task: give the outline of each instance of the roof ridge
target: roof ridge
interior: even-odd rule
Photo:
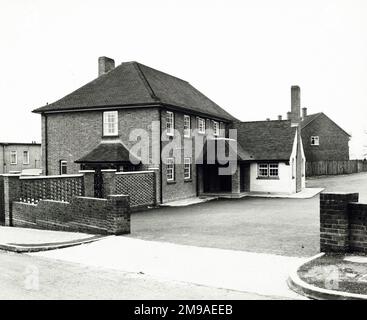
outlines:
[[[150,95],[152,98],[153,99],[159,102],[161,102],[161,101],[155,93],[146,77],[140,67],[139,63],[135,61],[132,63],[137,71],[138,73],[138,74],[142,80],[145,87],[148,91]]]

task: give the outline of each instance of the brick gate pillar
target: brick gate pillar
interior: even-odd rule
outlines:
[[[236,170],[232,175],[232,179],[231,177],[232,183],[232,193],[239,193],[241,192],[240,180],[240,166],[237,162],[236,164],[232,164],[236,166]]]
[[[94,197],[94,180],[95,170],[80,170],[79,173],[83,174],[84,186],[84,196],[87,197]]]
[[[344,253],[349,251],[349,230],[348,207],[348,202],[358,202],[359,193],[320,193],[320,252],[335,252]]]
[[[5,174],[7,175],[3,175],[4,183],[4,205],[5,221],[5,225],[7,226],[11,226],[13,225],[12,216],[12,205],[13,201],[15,201],[19,200],[20,194],[20,175],[10,174]]]
[[[103,169],[105,170],[101,170],[101,171],[103,175],[103,197],[106,198],[107,198],[108,195],[111,195],[115,193],[115,178],[117,170],[115,169]]]

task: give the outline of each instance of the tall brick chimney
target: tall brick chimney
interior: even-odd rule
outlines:
[[[302,109],[302,119],[304,120],[307,116],[307,109],[308,108],[304,107]]]
[[[299,123],[300,121],[300,97],[300,87],[298,86],[292,86],[291,89],[291,114],[292,112],[291,119],[292,123]]]
[[[100,76],[107,73],[115,68],[115,62],[113,59],[103,56],[104,57],[99,57],[98,62],[98,76]]]

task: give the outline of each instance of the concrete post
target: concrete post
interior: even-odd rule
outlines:
[[[83,174],[84,186],[84,196],[87,197],[94,197],[94,179],[95,171],[93,170],[80,170],[79,173]]]
[[[103,177],[103,197],[106,198],[107,198],[108,195],[111,195],[115,193],[115,178],[117,170],[115,169],[103,169],[105,170],[101,170]]]
[[[11,226],[13,225],[12,216],[12,205],[13,201],[19,200],[20,194],[20,181],[19,179],[20,175],[6,174],[7,175],[3,175],[4,183],[4,205],[5,221],[5,225],[7,226]]]

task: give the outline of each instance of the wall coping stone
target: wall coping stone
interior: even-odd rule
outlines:
[[[121,172],[116,172],[116,175],[136,174],[150,173],[154,173],[154,171],[125,171],[125,172],[123,171]]]
[[[25,180],[31,180],[44,179],[61,178],[68,178],[83,177],[83,174],[75,174],[71,175],[59,175],[41,176],[20,176],[20,179]],[[12,176],[11,174],[10,176]]]

